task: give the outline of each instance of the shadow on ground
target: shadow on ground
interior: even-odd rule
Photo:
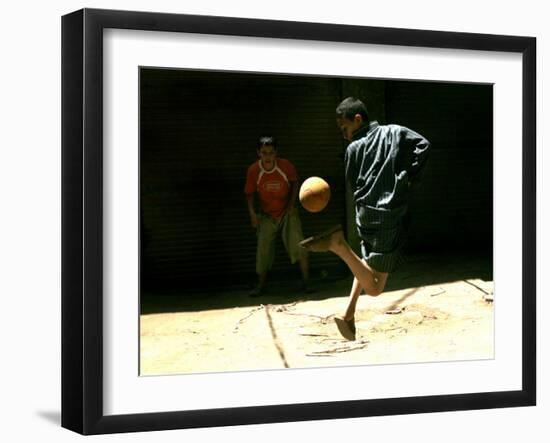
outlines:
[[[141,315],[172,312],[188,312],[272,304],[285,304],[299,301],[320,300],[334,297],[334,293],[341,293],[341,297],[347,297],[352,280],[351,276],[337,280],[321,279],[313,281],[314,293],[306,294],[301,291],[301,281],[271,282],[268,286],[268,290],[263,296],[256,298],[249,297],[247,288],[219,291],[203,292],[180,290],[168,294],[148,292],[141,294]],[[410,256],[396,272],[390,275],[385,291],[393,291],[464,280],[477,279],[491,282],[493,278],[492,255],[488,254],[426,254]]]
[[[38,411],[37,410],[36,415],[40,417],[46,421],[52,424],[59,426],[61,425],[61,415],[60,411]]]

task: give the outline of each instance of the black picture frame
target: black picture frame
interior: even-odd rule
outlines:
[[[536,405],[536,38],[525,37],[401,29],[251,19],[89,9],[83,9],[64,16],[62,20],[62,426],[82,434],[96,434],[297,421],[525,406]],[[262,406],[105,416],[103,409],[103,304],[102,295],[103,273],[103,153],[102,149],[103,125],[103,30],[108,28],[253,37],[277,38],[434,48],[447,48],[518,53],[522,55],[522,171],[523,197],[522,230],[522,388],[516,391],[467,393],[463,394]]]

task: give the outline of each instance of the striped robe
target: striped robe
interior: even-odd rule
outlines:
[[[402,247],[405,241],[408,225],[408,205],[410,190],[419,179],[426,162],[431,145],[423,136],[405,127],[397,125],[380,125],[375,121],[365,125],[353,134],[353,139],[345,151],[345,169],[346,179],[351,187],[355,201],[357,230],[361,240],[362,253],[368,264],[376,270],[382,272],[392,272],[402,260]]]

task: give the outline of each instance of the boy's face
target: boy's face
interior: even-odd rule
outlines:
[[[343,138],[349,141],[352,141],[353,133],[357,130],[362,126],[363,122],[362,115],[356,114],[352,120],[345,117],[337,117],[337,124],[342,134]]]
[[[264,145],[258,150],[258,154],[261,160],[263,168],[269,171],[269,170],[273,169],[275,165],[275,161],[277,153],[274,147],[270,145]]]

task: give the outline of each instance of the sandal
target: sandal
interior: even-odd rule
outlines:
[[[347,320],[341,317],[334,317],[334,320],[339,331],[342,336],[348,340],[353,341],[356,339],[356,329],[355,325],[354,318]]]

